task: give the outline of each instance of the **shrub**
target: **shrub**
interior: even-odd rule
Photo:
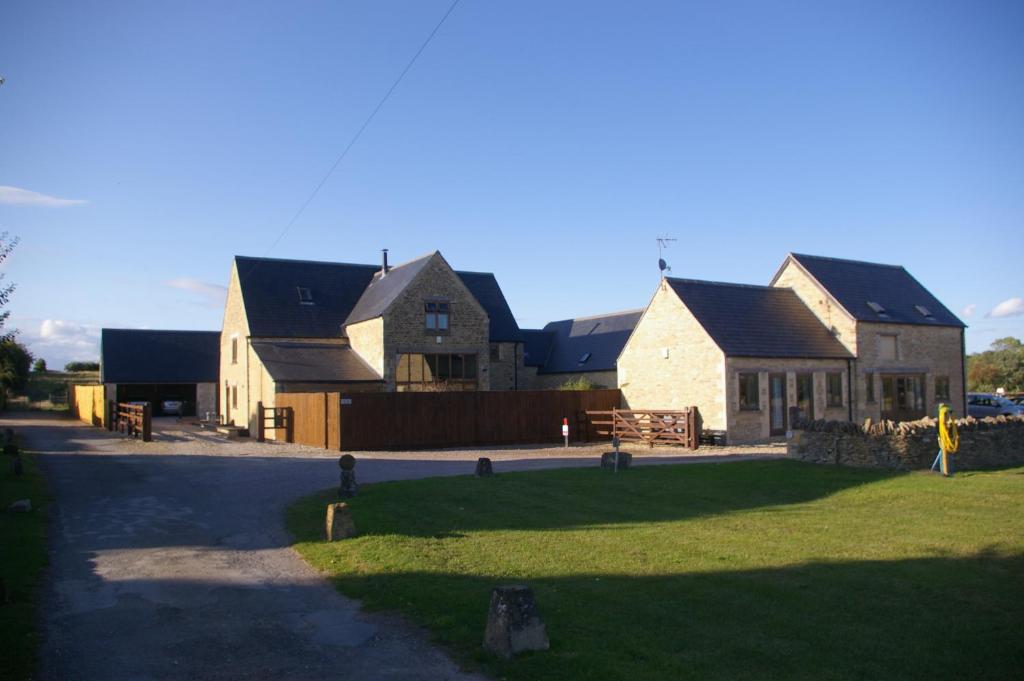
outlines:
[[[38,373],[44,373],[47,371],[47,367],[45,359],[41,358],[37,358],[34,362],[32,366],[32,371]]]
[[[99,363],[91,361],[74,361],[64,365],[64,370],[67,372],[78,372],[99,371]]]
[[[600,387],[585,377],[581,376],[564,382],[559,388],[561,390],[592,390]]]

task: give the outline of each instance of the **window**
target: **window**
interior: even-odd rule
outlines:
[[[314,304],[310,288],[302,287],[297,287],[297,290],[300,304],[309,305]]]
[[[898,337],[895,335],[880,334],[878,337],[879,351],[879,358],[883,360],[898,360]]]
[[[234,336],[231,340],[231,364],[237,364],[238,354],[238,338]]]
[[[739,408],[742,410],[759,410],[759,373],[741,373],[738,375],[739,383]]]
[[[866,402],[871,404],[876,403],[874,375],[873,373],[865,373],[866,397]]]
[[[238,395],[237,386],[233,386],[231,389],[231,396],[232,408],[237,408],[238,404]]]
[[[427,301],[425,304],[425,329],[432,334],[446,334],[449,332],[450,310],[450,306],[448,302],[440,301]]]
[[[398,357],[396,373],[396,389],[401,392],[410,391],[449,390],[475,390],[477,386],[477,356],[473,354],[439,354],[401,353]]]
[[[930,310],[926,307],[921,305],[915,305],[915,309],[924,317],[928,319],[933,319],[933,315]]]
[[[584,352],[580,357],[578,361],[579,364],[583,364],[587,362],[593,354],[589,352]]]
[[[814,420],[815,416],[814,407],[813,373],[796,373],[797,405],[801,417],[806,420]]]
[[[922,374],[899,375],[883,374],[881,378],[882,384],[882,417],[897,420],[912,420],[920,418],[925,415],[924,383]]]
[[[826,374],[827,388],[827,407],[843,407],[842,381],[842,373],[836,372],[831,372]]]
[[[498,344],[490,344],[490,361],[494,362],[498,362],[501,358],[500,345]]]
[[[936,402],[948,402],[950,399],[950,381],[948,376],[935,376],[935,398]]]

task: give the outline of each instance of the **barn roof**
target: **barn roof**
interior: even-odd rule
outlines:
[[[101,332],[101,383],[201,383],[218,381],[220,332],[214,331],[145,330],[137,329],[114,329],[104,328]]]
[[[727,356],[787,358],[851,358],[850,354],[791,289],[671,278],[665,278],[668,284]]]
[[[377,277],[381,266],[236,256],[235,260],[251,336],[266,338],[335,338],[341,336],[343,325],[379,316],[429,259],[429,255],[390,270],[386,278]],[[490,341],[520,341],[518,327],[493,273],[455,272],[490,316]],[[299,295],[309,295],[304,302]]]
[[[618,356],[639,320],[643,310],[628,311],[549,322],[543,329],[526,331],[526,365],[539,366],[539,373],[569,373],[614,370]]]
[[[793,259],[828,291],[852,317],[865,322],[964,327],[964,323],[947,308],[902,266],[890,265],[792,253],[785,260]]]
[[[348,347],[339,343],[308,343],[277,341],[253,341],[252,347],[276,382],[313,382],[320,383],[381,381],[381,377],[355,352]]]

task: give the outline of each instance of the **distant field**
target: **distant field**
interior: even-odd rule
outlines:
[[[465,665],[511,681],[715,679],[1019,679],[1024,661],[1024,468],[943,477],[924,472],[905,474],[775,461],[642,467],[616,475],[596,468],[499,474],[490,479],[444,478],[367,485],[350,501],[359,537],[330,544],[321,541],[325,504],[334,499],[333,491],[298,502],[288,514],[300,554],[368,608],[399,611],[426,628]],[[521,582],[533,587],[549,631],[552,649],[502,662],[483,653],[481,646],[490,589],[496,585]]]
[[[8,404],[10,409],[34,409],[57,410],[66,409],[66,404],[55,404],[51,401],[52,397],[67,394],[69,385],[78,384],[94,384],[99,382],[99,372],[67,372],[49,371],[41,373],[31,373],[25,389],[11,398]]]

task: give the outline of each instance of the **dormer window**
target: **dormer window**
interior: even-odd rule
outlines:
[[[297,287],[297,290],[299,299],[299,303],[305,305],[313,305],[314,303],[310,289],[305,287]]]
[[[589,352],[584,352],[581,356],[578,361],[579,364],[583,364],[587,362],[593,354]]]
[[[450,327],[450,304],[445,301],[427,301],[425,304],[425,328],[428,333],[437,334],[448,334]]]

